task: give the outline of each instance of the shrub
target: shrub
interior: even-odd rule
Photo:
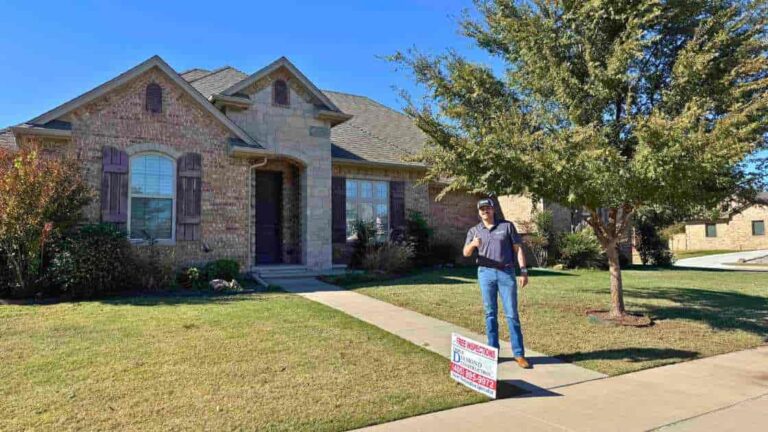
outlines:
[[[567,268],[587,268],[602,267],[602,249],[596,237],[590,229],[585,229],[574,233],[568,233],[563,235],[560,240],[560,262]]]
[[[52,285],[62,295],[69,298],[89,298],[96,295],[128,288],[129,275],[134,272],[132,247],[123,233],[110,224],[93,224],[84,226],[66,235],[55,247],[55,254],[48,271]]]
[[[433,232],[423,215],[419,211],[410,210],[406,222],[406,231],[407,241],[413,245],[414,251],[414,259],[417,266],[429,265],[433,260],[430,248],[430,242]]]
[[[533,233],[523,237],[523,242],[527,245],[536,261],[536,267],[546,267],[548,262],[548,250],[549,242],[546,237],[538,233]]]
[[[135,277],[132,287],[140,290],[151,291],[162,290],[174,287],[176,282],[173,260],[174,252],[170,249],[167,254],[163,254],[156,244],[156,240],[149,239],[148,244],[135,249],[133,268]]]
[[[237,261],[229,259],[221,259],[207,263],[204,267],[202,273],[205,275],[203,279],[207,282],[216,279],[221,279],[227,281],[235,280],[240,275],[240,266]]]
[[[414,248],[412,244],[405,242],[400,243],[392,242],[385,242],[378,245],[369,246],[362,260],[362,268],[372,271],[387,273],[401,273],[409,271],[413,266],[413,258],[415,254]]]
[[[82,177],[80,164],[71,159],[54,159],[41,157],[36,149],[30,148],[14,153],[0,150],[0,250],[2,269],[6,274],[3,278],[12,280],[6,291],[9,296],[28,296],[38,292],[45,283],[44,279],[51,256],[48,252],[53,240],[61,237],[61,233],[76,222],[82,208],[91,200],[91,192]]]
[[[636,247],[643,265],[668,266],[672,264],[673,260],[673,255],[669,248],[668,240],[659,234],[659,230],[653,222],[652,218],[639,218],[636,224]]]
[[[444,235],[439,235],[439,234],[432,237],[429,247],[430,250],[431,264],[451,264],[455,263],[456,259],[460,254],[458,249],[456,243]]]
[[[364,256],[365,256],[370,246],[373,246],[377,243],[376,238],[376,228],[374,223],[361,220],[356,220],[352,226],[352,233],[354,234],[355,238],[350,256],[349,265],[350,268],[361,268]]]

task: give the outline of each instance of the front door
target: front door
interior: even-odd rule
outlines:
[[[282,242],[281,235],[282,225],[281,221],[282,195],[282,172],[256,171],[255,176],[255,264],[273,264],[282,263]]]

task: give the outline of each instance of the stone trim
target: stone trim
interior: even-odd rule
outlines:
[[[170,157],[175,160],[179,158],[184,153],[169,146],[153,143],[143,143],[141,144],[137,144],[126,147],[124,150],[130,157],[140,153],[160,153]]]

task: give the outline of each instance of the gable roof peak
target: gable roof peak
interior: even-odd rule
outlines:
[[[222,95],[231,96],[241,91],[265,76],[267,76],[281,67],[286,69],[292,75],[315,97],[330,111],[341,113],[342,111],[316,86],[285,56],[281,56],[273,62],[242,80],[234,84],[228,88],[220,92]]]
[[[32,125],[44,125],[59,118],[109,92],[149,70],[156,67],[190,96],[205,110],[211,114],[236,136],[251,145],[261,147],[257,142],[217,109],[158,55],[155,55],[114,78],[79,96],[27,122]]]

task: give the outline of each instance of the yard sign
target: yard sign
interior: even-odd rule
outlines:
[[[495,399],[496,398],[498,349],[466,338],[456,333],[452,333],[451,377],[457,381],[472,389]]]

